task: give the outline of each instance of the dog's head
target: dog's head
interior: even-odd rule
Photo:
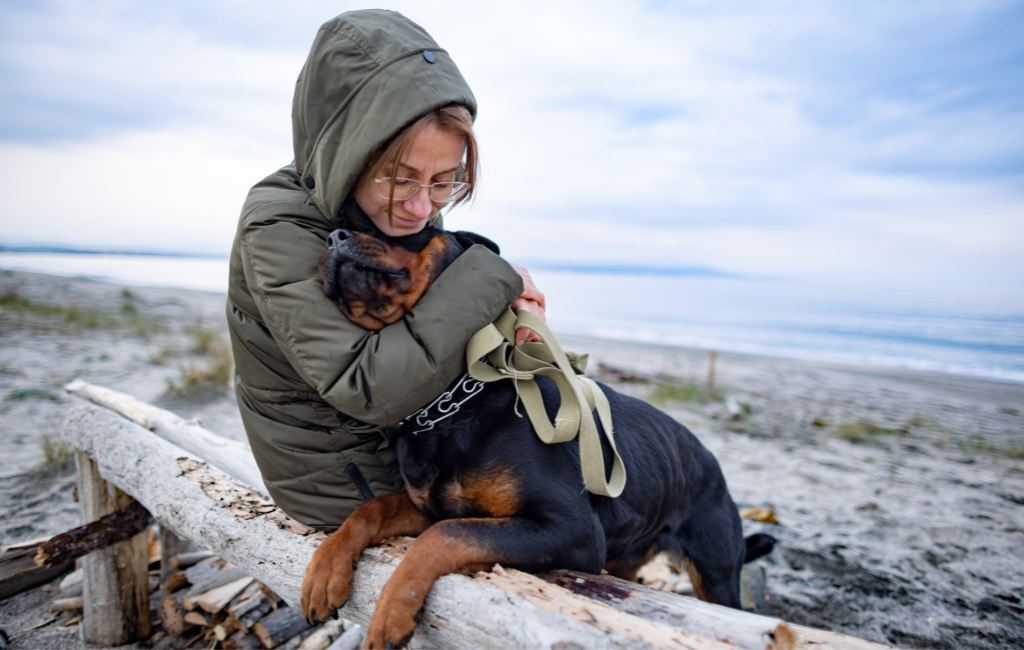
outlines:
[[[457,257],[474,244],[483,244],[498,254],[498,246],[484,237],[465,231],[451,232],[428,226],[418,233],[402,237],[388,237],[375,230],[371,234],[355,233],[342,229],[333,231],[327,239],[327,251],[320,265],[320,273],[325,294],[334,301],[349,319],[366,329],[378,330],[401,319],[417,302],[435,280]]]

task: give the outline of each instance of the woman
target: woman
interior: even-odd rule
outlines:
[[[544,299],[526,273],[481,246],[474,246],[452,264],[404,319],[375,333],[350,323],[322,291],[317,270],[327,235],[336,228],[358,229],[371,222],[388,235],[399,236],[417,232],[427,224],[440,225],[440,208],[469,199],[476,174],[476,146],[471,127],[477,104],[452,59],[418,26],[395,12],[376,10],[347,13],[322,25],[297,83],[293,105],[294,161],[253,187],[244,204],[232,250],[227,313],[236,367],[236,394],[245,428],[266,485],[276,503],[295,519],[319,529],[335,529],[364,499],[403,491],[391,426],[429,402],[465,370],[464,349],[468,339],[512,303],[543,315]],[[469,183],[468,189],[451,191],[455,181]]]

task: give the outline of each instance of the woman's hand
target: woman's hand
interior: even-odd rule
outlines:
[[[514,310],[525,309],[536,315],[546,322],[545,312],[546,306],[546,300],[544,294],[537,289],[528,271],[524,268],[510,262],[511,266],[522,278],[524,285],[524,291],[514,303]],[[527,328],[518,328],[516,332],[516,344],[519,345],[525,342],[542,342],[541,336]]]

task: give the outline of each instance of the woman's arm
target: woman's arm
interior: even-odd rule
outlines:
[[[378,424],[394,424],[443,391],[464,369],[464,347],[472,335],[494,319],[524,291],[523,279],[507,262],[480,245],[468,249],[440,277],[406,318],[375,333],[351,323],[322,292],[318,270],[326,233],[321,214],[312,204],[262,204],[243,218],[238,237],[245,282],[260,317],[292,367],[333,406],[358,420]]]

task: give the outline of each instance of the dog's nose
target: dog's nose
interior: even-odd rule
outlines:
[[[336,249],[346,239],[354,236],[352,232],[344,229],[336,229],[329,234],[326,243],[326,247],[330,250]]]

